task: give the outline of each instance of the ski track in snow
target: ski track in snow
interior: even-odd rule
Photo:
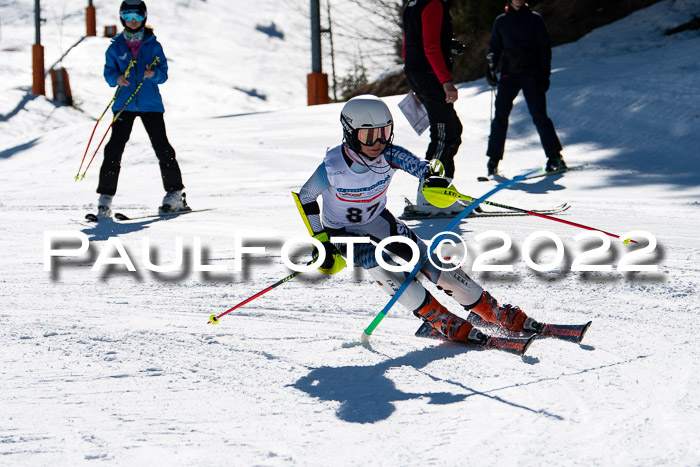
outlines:
[[[27,20],[3,27],[2,48],[22,44],[19,52],[2,51],[0,113],[0,344],[3,348],[0,370],[0,465],[73,465],[104,461],[120,464],[233,465],[696,465],[700,462],[698,408],[698,278],[700,173],[697,164],[700,95],[696,84],[700,39],[696,31],[663,37],[664,30],[689,20],[700,11],[700,1],[664,1],[554,51],[550,110],[569,164],[588,163],[586,170],[534,180],[497,194],[492,201],[535,210],[568,201],[573,208],[558,217],[617,233],[642,229],[654,235],[659,245],[647,262],[660,266],[655,273],[570,272],[574,257],[600,243],[573,240],[582,230],[532,217],[471,219],[458,226],[471,251],[467,266],[490,244],[473,238],[486,230],[504,231],[514,240],[511,252],[498,259],[515,266],[513,273],[472,273],[501,302],[517,304],[535,318],[550,323],[594,322],[581,346],[551,339],[535,341],[524,358],[412,337],[420,322],[400,306],[394,307],[366,345],[358,345],[361,333],[388,300],[364,273],[345,271],[331,278],[304,273],[222,318],[218,326],[206,325],[209,315],[219,314],[289,274],[279,258],[284,240],[307,235],[289,193],[301,186],[321,160],[325,147],[339,143],[338,104],[307,108],[301,95],[308,51],[302,1],[285,13],[279,1],[261,1],[257,12],[239,11],[233,51],[216,44],[209,50],[176,32],[184,16],[201,25],[216,8],[228,16],[235,2],[180,2],[172,6],[148,5],[171,64],[171,79],[163,86],[169,134],[181,165],[191,207],[215,209],[173,218],[90,225],[82,217],[92,210],[100,156],[81,183],[72,181],[88,136],[110,92],[101,80],[101,61],[108,42],[104,37],[86,40],[64,60],[83,113],[26,94],[31,2],[23,0],[16,6],[0,6],[3,17]],[[485,169],[490,94],[483,81],[461,84],[457,108],[465,128],[455,184],[471,196],[487,191],[491,185],[474,181]],[[114,209],[133,217],[154,212],[162,196],[157,165],[145,133],[137,123],[126,151]],[[545,162],[521,97],[514,108],[502,171],[515,174]],[[564,264],[554,272],[536,273],[520,259],[525,238],[543,228],[560,236],[566,249]],[[90,240],[90,251],[81,258],[58,258],[51,272],[44,272],[44,236],[47,231],[83,232]],[[399,96],[386,98],[396,118],[396,143],[422,155],[428,135],[416,136],[399,113]],[[137,269],[133,274],[120,265],[91,270],[110,238],[120,240]],[[265,63],[252,62],[247,29],[272,20],[285,39],[259,39]],[[415,197],[415,179],[398,173],[389,194],[389,208],[398,216],[405,197]],[[235,272],[235,235],[245,235],[265,252],[244,259],[244,271]],[[183,265],[171,273],[153,273],[144,266],[144,250],[156,265],[175,262],[177,237],[183,240]],[[634,247],[613,241],[611,251],[594,259],[613,266]],[[206,273],[195,271],[194,238],[201,237],[203,264],[223,266],[225,271]],[[448,221],[409,222],[423,238],[432,238]],[[81,16],[65,24],[67,36],[81,34]],[[216,74],[199,71],[197,52],[205,69],[222,55]],[[537,245],[540,263],[553,257],[551,248]],[[246,55],[250,70],[236,66],[236,55]],[[236,90],[256,88],[266,101]],[[184,73],[195,75],[197,86],[181,79]],[[97,0],[98,15],[111,4]]]

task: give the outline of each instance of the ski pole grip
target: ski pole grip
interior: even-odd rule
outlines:
[[[156,65],[160,62],[160,58],[157,56],[156,56],[153,61],[147,68],[149,71]]]

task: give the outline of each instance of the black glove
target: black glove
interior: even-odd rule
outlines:
[[[450,185],[450,181],[444,177],[445,172],[443,163],[438,159],[432,159],[425,171],[424,178],[423,187],[433,187],[446,188]]]
[[[497,86],[499,82],[497,74],[495,65],[493,61],[493,54],[489,53],[487,56],[486,71],[486,79],[488,84],[493,87]]]
[[[464,52],[466,47],[455,38],[453,37],[451,41],[451,53],[455,55],[462,55]]]
[[[431,176],[426,178],[424,182],[424,187],[433,188],[447,188],[451,184],[449,180],[443,177],[435,176]]]
[[[550,86],[550,74],[549,70],[543,70],[538,77],[538,90],[543,93],[547,92]]]

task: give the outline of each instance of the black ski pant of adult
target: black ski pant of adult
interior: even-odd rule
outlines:
[[[502,76],[498,85],[498,89],[495,101],[495,116],[492,122],[487,151],[489,158],[496,160],[502,160],[508,127],[509,116],[513,107],[513,102],[521,88],[534,124],[539,134],[540,140],[546,155],[549,158],[558,156],[562,148],[551,119],[547,116],[546,101],[546,93],[539,89],[539,82],[535,73],[528,73]]]
[[[445,167],[445,177],[454,178],[455,167],[454,158],[461,144],[462,125],[453,104],[446,103],[446,96],[442,85],[433,73],[405,71],[405,75],[408,85],[420,100],[426,109],[430,123],[430,141],[426,153],[426,160],[439,159]]]
[[[104,160],[101,167],[97,193],[101,194],[112,195],[116,193],[123,152],[126,144],[130,136],[135,118],[140,117],[159,162],[163,185],[166,192],[176,191],[184,188],[180,169],[176,157],[175,151],[168,141],[162,112],[137,112],[123,111],[113,125],[111,137],[104,150]]]

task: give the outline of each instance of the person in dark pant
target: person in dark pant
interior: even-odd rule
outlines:
[[[135,117],[141,118],[159,162],[163,184],[166,194],[159,209],[160,215],[190,210],[186,203],[181,173],[175,152],[168,140],[163,117],[164,109],[158,86],[166,81],[168,68],[165,55],[151,28],[146,26],[147,9],[145,3],[139,0],[125,0],[120,7],[120,18],[124,31],[113,39],[106,53],[104,76],[110,86],[119,86],[112,109],[117,117],[113,124],[111,137],[105,148],[97,191],[100,195],[98,202],[98,218],[111,217],[112,199],[116,192],[123,151],[130,136]]]
[[[168,141],[162,112],[139,112],[123,111],[114,123],[111,137],[104,150],[104,159],[100,173],[100,179],[97,192],[101,194],[107,194],[113,196],[117,189],[117,184],[121,166],[121,158],[126,144],[129,139],[134,121],[137,116],[139,116],[147,132],[159,162],[163,184],[166,192],[173,192],[184,189],[180,169],[175,156],[175,151]]]
[[[461,144],[462,125],[453,105],[458,98],[458,92],[452,80],[453,60],[452,56],[454,44],[451,17],[449,11],[453,0],[413,0],[408,2],[403,12],[404,52],[404,73],[409,87],[425,107],[430,123],[430,142],[426,152],[426,160],[439,159],[445,168],[445,177],[451,180],[454,176],[455,169],[454,158]],[[419,184],[415,210],[428,213],[441,210],[431,205],[425,199]]]
[[[488,160],[487,167],[489,176],[497,173],[498,164],[503,157],[509,117],[515,97],[522,90],[531,116],[539,135],[547,160],[546,171],[566,169],[566,165],[561,154],[562,147],[551,120],[547,115],[546,94],[550,84],[551,60],[551,48],[547,31],[541,16],[535,12],[522,0],[511,0],[506,6],[506,12],[496,18],[489,44],[489,52],[487,59],[486,80],[492,86],[498,86],[495,104],[495,117],[492,122],[487,151]],[[496,70],[500,62],[501,77],[499,81]]]

